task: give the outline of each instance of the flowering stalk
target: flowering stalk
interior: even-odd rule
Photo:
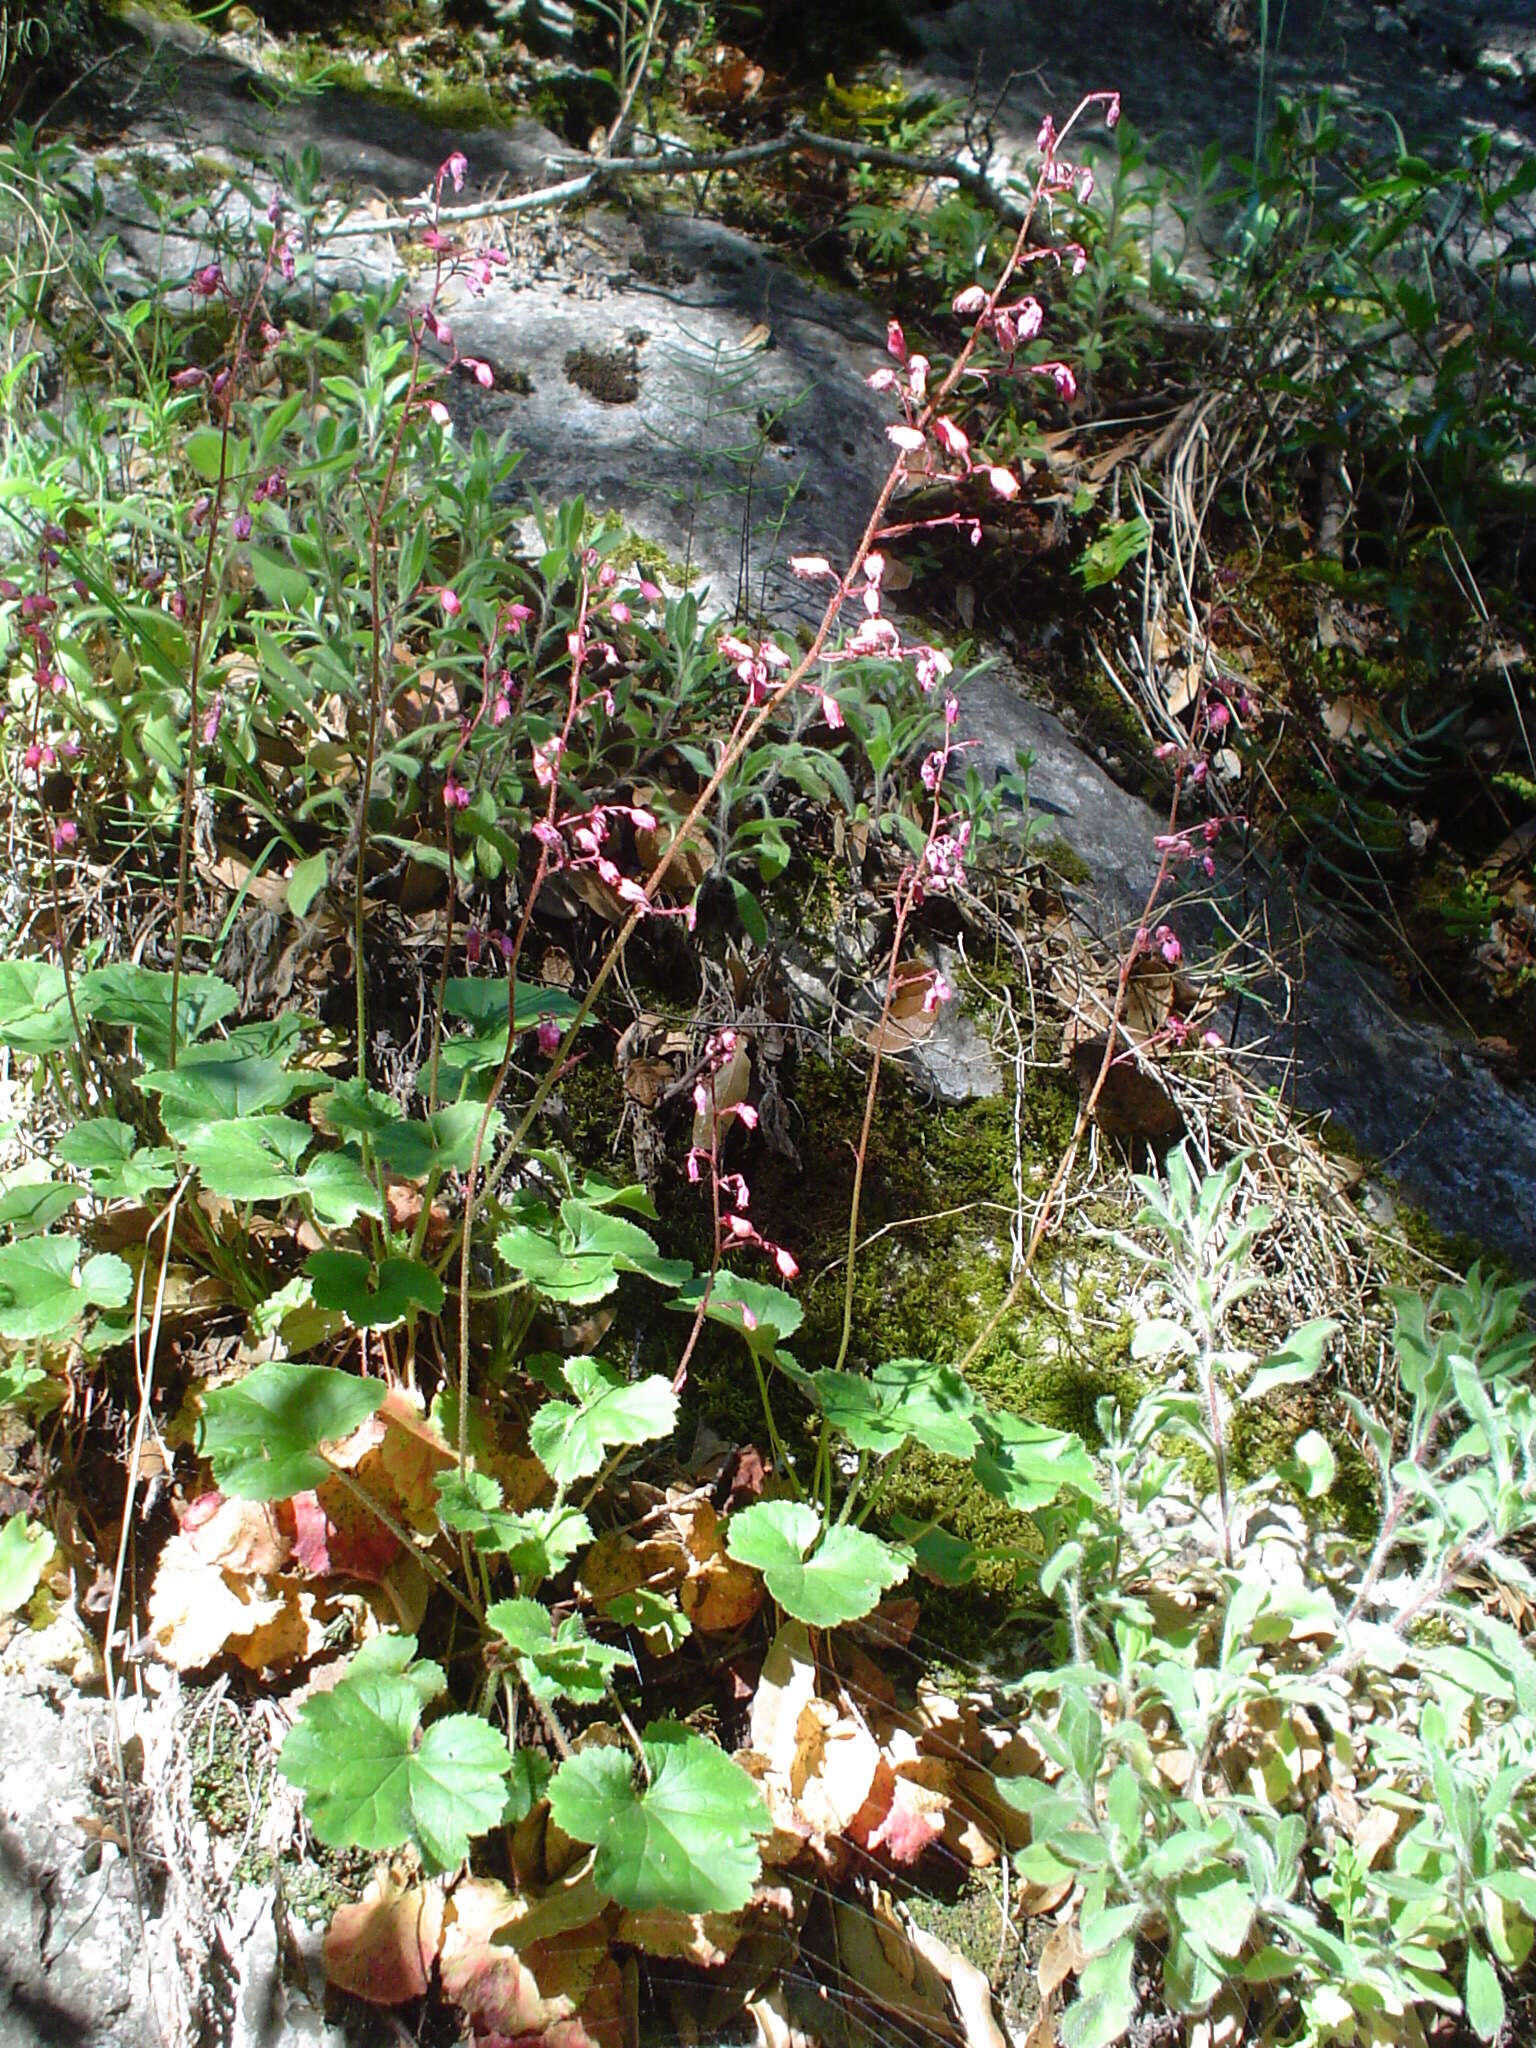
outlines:
[[[894,926],[880,1018],[875,1032],[873,1054],[855,1163],[846,1248],[843,1318],[834,1370],[843,1368],[851,1341],[858,1234],[863,1184],[886,1037],[901,964],[902,947],[908,919],[927,893],[948,893],[963,883],[963,865],[970,829],[964,822],[952,833],[941,829],[943,783],[953,749],[952,734],[958,711],[957,701],[949,696],[944,705],[945,735],[942,746],[924,762],[922,778],[932,797],[927,837],[920,857],[900,878],[896,889]],[[942,977],[935,975],[924,998],[924,1010],[930,1013],[954,994]]]

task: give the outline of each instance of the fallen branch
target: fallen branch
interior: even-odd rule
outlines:
[[[1025,218],[1025,204],[994,185],[982,172],[954,157],[931,157],[821,133],[794,124],[781,136],[724,150],[693,151],[665,146],[646,154],[593,159],[581,174],[503,199],[440,209],[434,217],[438,227],[499,218],[552,207],[589,195],[606,184],[635,178],[713,173],[806,151],[866,166],[903,170],[921,178],[950,181],[980,200],[1004,222],[1016,228]],[[425,224],[423,215],[414,212],[373,220],[342,221],[317,231],[317,239],[325,241],[416,230]],[[577,156],[552,157],[555,164],[581,162]]]

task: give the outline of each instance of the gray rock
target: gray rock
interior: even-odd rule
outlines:
[[[105,1704],[35,1671],[20,1673],[10,1668],[0,1692],[0,2048],[161,2048],[161,2037],[150,2002],[146,1952],[129,1862],[102,1830],[111,1823],[93,1788],[110,1739]]]
[[[851,553],[889,466],[888,408],[864,383],[884,359],[884,325],[855,297],[811,286],[746,237],[711,221],[645,208],[646,188],[636,188],[630,210],[619,204],[520,220],[507,267],[481,299],[454,284],[441,304],[461,353],[490,363],[496,384],[489,392],[461,377],[444,393],[462,429],[506,433],[522,454],[514,489],[556,501],[577,495],[620,516],[704,584],[715,612],[819,618],[817,591],[788,573],[792,552]],[[189,27],[138,14],[136,22],[160,54],[161,89],[147,84],[131,128],[98,167],[118,245],[110,280],[124,297],[141,297],[157,274],[189,275],[210,257],[194,215],[167,233],[151,196],[211,157],[241,169],[256,195],[223,194],[219,213],[226,230],[262,212],[282,183],[279,162],[313,148],[332,192],[398,207],[427,190],[451,147],[462,147],[471,164],[465,194],[545,185],[571,173],[557,137],[532,120],[458,137],[362,96],[257,100],[249,65]],[[316,289],[382,292],[400,275],[399,250],[387,234],[326,241],[317,252]]]

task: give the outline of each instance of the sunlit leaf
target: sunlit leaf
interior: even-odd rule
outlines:
[[[676,1422],[677,1397],[664,1377],[655,1375],[630,1383],[592,1357],[576,1357],[563,1366],[563,1377],[575,1401],[549,1400],[536,1412],[529,1429],[530,1445],[559,1487],[598,1473],[611,1449],[641,1443],[669,1435]]]
[[[40,1581],[54,1548],[53,1539],[46,1528],[29,1520],[23,1513],[9,1517],[0,1536],[0,1615],[9,1615],[27,1604]]]
[[[620,1273],[640,1274],[663,1286],[676,1286],[690,1278],[688,1262],[664,1259],[647,1232],[625,1218],[572,1197],[561,1203],[559,1227],[553,1235],[519,1222],[503,1232],[497,1241],[498,1253],[536,1289],[553,1301],[583,1306],[598,1302],[616,1289]]]
[[[761,1794],[747,1773],[718,1747],[677,1724],[659,1723],[645,1729],[641,1743],[650,1783],[637,1785],[634,1760],[627,1749],[594,1747],[564,1760],[549,1786],[550,1811],[556,1825],[575,1840],[595,1845],[594,1880],[605,1894],[636,1912],[660,1906],[682,1912],[735,1912],[748,1902],[761,1865],[755,1838],[769,1830],[769,1815]]]
[[[568,1698],[580,1704],[594,1705],[604,1697],[610,1672],[633,1661],[625,1650],[592,1639],[580,1615],[569,1615],[556,1628],[546,1607],[529,1597],[495,1602],[486,1612],[486,1622],[504,1641],[513,1655],[519,1676],[534,1698],[546,1701]]]
[[[311,1254],[304,1267],[311,1281],[312,1300],[319,1307],[343,1312],[356,1329],[391,1328],[421,1308],[434,1315],[442,1309],[445,1297],[444,1283],[430,1267],[418,1260],[403,1257],[387,1258],[375,1264],[362,1255],[350,1251],[324,1250]]]
[[[784,1291],[721,1267],[714,1275],[705,1316],[740,1333],[754,1350],[767,1353],[796,1333],[804,1317],[800,1302]],[[690,1280],[668,1306],[681,1312],[695,1314],[705,1294],[708,1276],[700,1275]]]
[[[869,1614],[889,1587],[907,1576],[907,1554],[869,1533],[843,1524],[823,1531],[820,1515],[809,1504],[782,1500],[755,1504],[730,1519],[727,1532],[728,1555],[761,1571],[769,1593],[789,1615],[814,1627],[830,1628]]]
[[[249,1500],[283,1499],[314,1488],[328,1478],[331,1468],[317,1450],[321,1444],[341,1441],[382,1405],[387,1390],[381,1381],[365,1380],[333,1368],[282,1362],[266,1362],[237,1382],[210,1390],[204,1397],[200,1448],[211,1464],[216,1482],[225,1494]]]
[[[129,1266],[113,1254],[98,1254],[81,1262],[82,1245],[76,1237],[29,1237],[0,1247],[0,1336],[16,1340],[53,1338],[70,1330],[91,1307],[116,1308],[127,1302],[133,1281]]]
[[[445,1716],[421,1731],[421,1709],[443,1691],[443,1675],[436,1665],[408,1666],[415,1649],[414,1637],[378,1637],[354,1657],[344,1678],[333,1688],[306,1701],[280,1752],[279,1769],[305,1796],[306,1817],[318,1840],[332,1847],[387,1851],[415,1843],[429,1868],[446,1871],[464,1859],[471,1839],[498,1824],[506,1802],[505,1782],[513,1763],[505,1742],[489,1723],[468,1713]]]
[[[516,1513],[504,1508],[500,1486],[487,1474],[471,1471],[461,1477],[456,1470],[438,1475],[439,1516],[444,1528],[468,1535],[480,1551],[505,1556],[510,1567],[524,1581],[556,1576],[580,1550],[592,1541],[593,1531],[587,1516],[573,1507],[561,1506]]]
[[[970,1457],[980,1440],[971,1419],[976,1400],[955,1368],[916,1359],[897,1359],[883,1362],[869,1376],[830,1370],[803,1376],[827,1421],[857,1448],[882,1457],[894,1453],[910,1436],[935,1453],[962,1459]]]
[[[971,1467],[988,1494],[1025,1513],[1048,1504],[1066,1487],[1092,1498],[1099,1497],[1093,1461],[1080,1437],[1021,1420],[1007,1411],[978,1406],[975,1420],[982,1441]]]

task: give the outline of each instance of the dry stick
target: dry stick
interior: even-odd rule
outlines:
[[[151,1224],[145,1238],[145,1258],[140,1262],[135,1309],[135,1346],[139,1401],[128,1465],[127,1483],[103,1643],[103,1673],[107,1700],[113,1764],[120,1790],[119,1807],[133,1884],[135,1912],[146,1949],[148,1937],[127,1785],[117,1701],[117,1682],[113,1652],[125,1576],[135,1500],[150,1417],[152,1387],[177,1211],[192,1175],[184,1174],[157,1223],[164,1229],[165,1243],[157,1276],[147,1351],[142,1348],[144,1286],[150,1236],[158,1224]],[[156,2024],[165,2032],[156,2006]],[[149,1997],[155,2003],[152,1977]]]
[[[595,159],[582,173],[553,184],[503,199],[438,210],[433,219],[438,226],[501,218],[555,206],[588,195],[609,180],[708,173],[773,160],[802,149],[860,164],[906,171],[920,178],[950,180],[982,201],[1006,224],[1028,226],[1038,206],[1038,191],[1024,207],[974,169],[953,157],[928,157],[793,126],[780,137],[718,151],[663,150],[639,156]],[[322,242],[420,230],[421,215],[393,215],[380,220],[342,221],[317,233]]]
[[[228,460],[237,387],[251,327],[258,306],[263,305],[277,243],[275,236],[266,254],[258,282],[242,310],[231,355],[228,386],[220,398],[221,418],[218,475],[208,513],[208,529],[188,676],[189,698],[186,765],[183,784],[174,915],[168,1065],[173,1071],[177,1062],[179,1030],[179,993],[185,945],[185,923],[198,757],[198,688],[202,664],[215,547],[221,525],[223,494],[228,478]]]

